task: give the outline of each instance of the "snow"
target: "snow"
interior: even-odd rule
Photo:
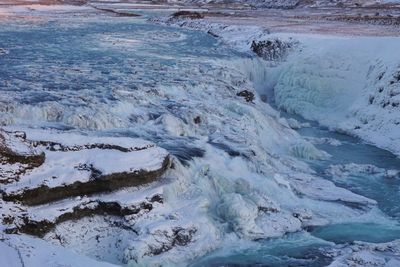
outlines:
[[[0,240],[0,264],[1,266],[14,267],[19,267],[23,266],[23,262],[17,262],[20,257],[17,250],[9,245],[3,240]]]
[[[8,266],[12,267],[17,266],[62,266],[81,267],[90,266],[109,267],[118,266],[104,262],[100,262],[73,252],[60,246],[52,245],[40,239],[30,237],[23,235],[8,235],[4,241],[0,241],[1,255],[6,257],[0,257],[0,263],[6,263],[11,262],[10,266],[6,264],[1,266]]]

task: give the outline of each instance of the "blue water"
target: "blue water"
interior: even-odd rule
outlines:
[[[165,113],[171,113],[180,117],[190,108],[178,99],[168,97],[152,99],[142,105],[147,114],[140,114],[140,106],[136,111],[131,99],[127,100],[119,91],[129,94],[129,98],[143,98],[142,92],[159,93],[153,88],[181,86],[194,87],[200,84],[214,83],[213,64],[209,61],[217,59],[223,60],[244,55],[217,44],[217,40],[204,33],[151,24],[142,19],[132,18],[109,18],[105,20],[76,18],[35,23],[31,24],[21,21],[2,23],[0,29],[0,47],[7,48],[9,54],[0,58],[0,116],[13,115],[16,124],[38,127],[68,130],[94,130],[106,132],[111,135],[141,137],[150,140],[167,149],[185,163],[193,157],[202,155],[203,150],[193,145],[193,139],[188,137],[176,138],[144,127],[140,122],[144,116],[154,119]],[[98,119],[99,124],[76,125],[68,119],[76,115],[80,116],[85,120]],[[42,110],[56,110],[49,115],[33,114],[29,117],[31,107],[38,107]],[[106,111],[121,104],[125,105],[126,110]],[[197,71],[203,74],[205,80],[200,80]],[[22,116],[19,109],[28,109]],[[123,121],[118,125],[119,120]]]
[[[132,90],[136,90],[135,85],[139,83],[158,84],[171,84],[183,82],[186,77],[172,77],[161,68],[154,68],[158,65],[180,68],[185,66],[185,61],[195,58],[220,58],[229,56],[228,52],[216,46],[216,41],[205,34],[200,33],[174,29],[145,23],[130,23],[126,18],[120,22],[116,18],[112,22],[84,21],[84,27],[69,25],[61,28],[58,22],[50,22],[33,26],[13,24],[1,25],[0,34],[0,47],[5,47],[9,50],[9,54],[1,58],[0,71],[1,78],[0,85],[0,91],[21,92],[16,100],[22,103],[37,103],[47,101],[58,101],[62,99],[59,92],[66,91],[82,91],[89,88],[101,101],[113,101],[111,93],[113,86],[123,86]],[[116,46],[118,39],[130,39],[149,44],[136,46],[133,50],[129,45],[123,47]],[[145,72],[132,75],[132,65],[145,68]],[[109,40],[108,47],[102,47],[100,43],[101,38],[111,37],[116,39]],[[184,40],[173,40],[175,34],[183,34],[188,37]],[[146,39],[151,37],[157,40],[150,42]],[[164,42],[169,38],[173,39],[169,42]],[[202,65],[208,65],[205,61]]]

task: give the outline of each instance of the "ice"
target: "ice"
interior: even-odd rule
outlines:
[[[367,164],[358,164],[350,163],[352,164],[338,165],[331,165],[325,172],[330,175],[343,178],[344,177],[346,177],[350,175],[358,175],[363,174],[372,175],[384,178],[394,178],[399,177],[400,171],[400,170],[379,168],[373,165]]]
[[[329,154],[323,151],[319,150],[312,144],[311,143],[302,141],[291,146],[290,151],[291,155],[292,155],[299,158],[310,160],[314,160],[318,159],[320,160],[329,158]]]
[[[399,111],[396,97],[398,89],[398,83],[395,78],[398,68],[396,61],[396,49],[398,40],[393,38],[370,38],[366,37],[354,38],[340,38],[334,39],[315,36],[309,37],[297,36],[303,45],[302,52],[294,53],[292,59],[282,66],[282,72],[274,89],[276,102],[281,107],[291,112],[297,113],[309,119],[317,120],[323,125],[361,137],[365,140],[398,154],[400,133],[398,118]]]

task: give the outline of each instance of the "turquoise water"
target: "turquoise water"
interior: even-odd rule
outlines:
[[[256,245],[245,248],[241,247],[236,250],[228,251],[229,252],[221,250],[214,252],[193,264],[192,267],[207,266],[277,266],[307,266],[311,267],[324,266],[329,264],[331,259],[323,254],[323,249],[329,248],[332,244],[321,239],[313,237],[307,233],[293,233],[280,238],[261,241]]]
[[[322,176],[333,181],[340,186],[347,188],[354,192],[370,198],[376,200],[380,209],[389,216],[399,221],[400,219],[400,206],[398,202],[400,198],[400,181],[399,177],[386,177],[378,174],[364,173],[355,173],[351,174],[347,177],[339,178],[332,177],[324,172],[330,165],[354,163],[359,164],[369,164],[385,170],[399,170],[400,166],[400,159],[391,153],[387,151],[365,143],[356,138],[329,131],[325,129],[316,127],[304,128],[299,131],[303,136],[322,137],[328,137],[340,140],[342,144],[338,146],[334,146],[325,144],[315,146],[327,152],[332,156],[329,160],[321,161],[316,161],[310,162],[311,166]]]
[[[387,151],[366,143],[357,138],[331,131],[323,127],[319,127],[315,122],[309,122],[313,127],[300,129],[299,133],[306,137],[331,138],[341,141],[341,145],[335,146],[327,144],[316,145],[316,147],[327,152],[332,156],[328,160],[314,161],[308,163],[316,170],[318,174],[332,181],[339,186],[346,188],[358,194],[368,197],[377,201],[379,209],[385,213],[388,218],[392,219],[394,225],[362,223],[331,225],[309,229],[314,236],[337,243],[350,243],[357,240],[378,243],[391,241],[400,238],[400,177],[387,177],[381,173],[374,173],[356,172],[344,177],[336,177],[324,171],[331,165],[346,164],[352,163],[373,165],[384,170],[400,170],[400,159],[391,153]],[[302,119],[295,115],[297,119],[302,120]]]

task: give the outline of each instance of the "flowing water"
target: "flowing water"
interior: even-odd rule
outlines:
[[[324,129],[314,123],[295,132],[279,123],[279,113],[266,104],[256,99],[255,103],[248,103],[236,95],[241,89],[252,89],[255,73],[265,66],[249,55],[236,52],[218,43],[216,39],[203,33],[149,24],[145,20],[133,18],[109,18],[105,20],[93,18],[54,18],[47,21],[33,23],[24,21],[2,24],[0,28],[0,47],[7,49],[8,55],[0,55],[0,123],[5,126],[24,129],[35,128],[75,131],[105,135],[139,137],[153,141],[173,153],[182,164],[185,190],[174,185],[166,191],[171,203],[187,201],[194,220],[205,217],[210,236],[219,236],[205,241],[203,246],[190,262],[194,266],[319,266],[328,264],[330,260],[322,252],[324,248],[356,240],[375,242],[384,242],[400,238],[400,206],[398,202],[400,195],[400,177],[391,174],[400,169],[400,160],[388,152],[364,143],[358,139]],[[233,205],[231,194],[251,199],[251,193],[232,188],[242,177],[253,188],[280,204],[283,211],[289,210],[298,202],[329,214],[332,208],[331,218],[353,216],[363,211],[363,207],[297,198],[287,189],[281,189],[271,178],[275,172],[289,173],[291,163],[299,170],[310,173],[304,162],[314,170],[316,175],[358,194],[377,201],[379,216],[366,222],[339,220],[335,223],[306,227],[287,233],[278,230],[268,235],[262,224],[246,212],[236,215],[226,206]],[[317,147],[331,155],[327,158],[311,160],[301,159],[293,160],[289,153],[291,145],[304,137]],[[207,212],[195,212],[198,205],[209,206]],[[219,245],[207,244],[216,241]],[[294,117],[284,113],[283,117]],[[250,219],[241,221],[247,215]],[[245,71],[253,74],[250,78]]]

